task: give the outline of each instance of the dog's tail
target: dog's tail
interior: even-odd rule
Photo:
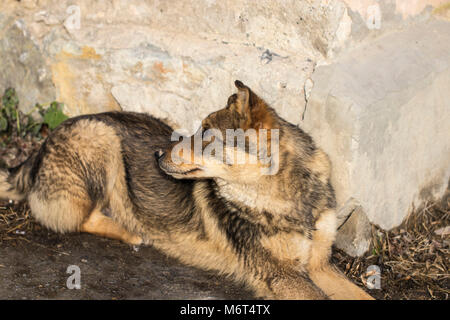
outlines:
[[[30,190],[32,185],[31,172],[33,168],[36,159],[36,154],[34,154],[24,162],[18,166],[13,168],[7,169],[0,169],[0,199],[21,200],[25,198]]]

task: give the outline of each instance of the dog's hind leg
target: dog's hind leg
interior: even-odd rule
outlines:
[[[30,193],[28,200],[32,213],[36,220],[53,231],[62,233],[69,232],[79,231],[82,224],[89,214],[90,209],[92,205],[91,201],[82,196],[75,196],[66,191],[62,191],[58,193],[54,193],[51,197],[49,197],[39,191],[35,191]]]
[[[124,242],[134,245],[138,245],[142,243],[142,238],[136,235],[129,232],[122,226],[111,218],[104,215],[99,209],[94,209],[87,220],[83,223],[81,227],[81,231],[86,232],[105,237],[115,239],[121,240]]]
[[[331,247],[335,237],[336,227],[336,219],[334,211],[330,210],[322,213],[316,224],[316,230],[313,235],[313,244],[311,250],[311,255],[308,268],[310,277],[315,284],[319,287],[333,300],[373,300],[373,298],[362,289],[355,285],[333,266],[329,262],[331,251]]]
[[[133,206],[128,197],[128,192],[125,181],[123,164],[121,160],[120,154],[112,154],[109,158],[109,171],[107,172],[105,196],[105,200],[102,207],[108,211],[105,215],[99,207],[94,209],[88,218],[84,222],[80,230],[86,232],[113,239],[117,239],[129,244],[138,245],[143,242],[142,238],[130,230],[136,230],[135,225],[137,223],[132,210]]]
[[[79,231],[86,232],[110,238],[118,239],[131,244],[140,244],[142,241],[140,237],[132,234],[111,218],[104,215],[99,209],[94,209],[90,214],[91,201],[74,198],[67,194],[63,196],[53,199],[43,199],[33,192],[29,197],[29,203],[34,216],[40,223],[53,230],[60,233]]]

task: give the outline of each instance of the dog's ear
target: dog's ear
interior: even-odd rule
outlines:
[[[235,84],[239,92],[229,97],[228,102],[228,106],[238,112],[244,120],[243,128],[253,128],[257,130],[263,128],[269,129],[272,124],[272,114],[265,102],[260,98],[248,87],[240,81],[236,79]]]
[[[250,102],[250,98],[251,90],[247,87],[240,81],[236,79],[235,84],[238,90],[237,94],[230,96],[228,103],[242,118],[246,119],[250,119],[250,109],[251,107]]]

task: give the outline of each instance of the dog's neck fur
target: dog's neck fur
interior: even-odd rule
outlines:
[[[228,201],[236,204],[239,206],[244,206],[256,211],[261,212],[265,211],[275,213],[285,211],[292,211],[292,203],[279,196],[279,186],[275,182],[271,184],[271,188],[267,188],[268,184],[255,182],[253,183],[247,183],[231,182],[220,179],[215,179],[217,186],[217,191],[218,195]],[[271,178],[263,177],[269,179]]]
[[[264,183],[244,184],[216,179],[214,179],[215,193],[217,199],[222,202],[224,206],[231,214],[236,213],[248,223],[261,227],[269,234],[274,234],[281,231],[288,233],[295,232],[309,236],[313,226],[309,216],[298,215],[295,201],[284,193],[285,188],[275,181],[271,181],[271,184]],[[271,179],[271,177],[266,177],[263,179]],[[270,188],[266,187],[270,184]]]

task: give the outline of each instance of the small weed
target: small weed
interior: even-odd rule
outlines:
[[[62,112],[63,104],[55,101],[47,104],[36,104],[32,110],[25,114],[19,110],[19,100],[15,90],[9,87],[4,93],[0,100],[0,167],[13,167],[24,161],[36,150],[40,147],[40,145],[47,136],[49,131],[54,129],[62,122],[69,117]]]
[[[46,105],[36,104],[35,106],[29,113],[25,114],[19,110],[19,101],[15,89],[9,87],[2,96],[0,110],[0,140],[3,146],[8,144],[14,137],[18,137],[22,138],[28,135],[41,139],[46,136],[47,127],[51,130],[55,128],[62,122],[69,117],[62,112],[63,104],[55,101],[48,104],[48,108],[45,108]],[[42,119],[36,119],[33,115],[37,110]]]

